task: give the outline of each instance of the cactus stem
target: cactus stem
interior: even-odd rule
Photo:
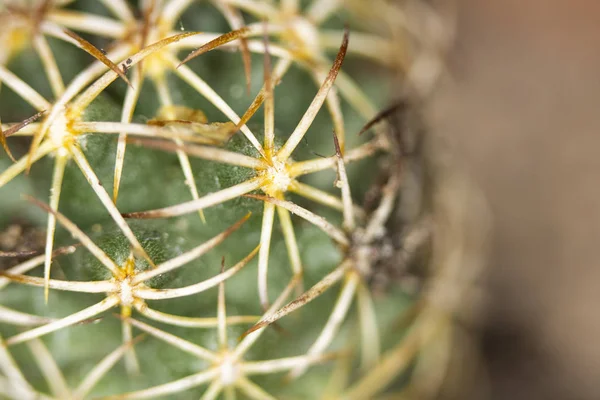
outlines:
[[[370,280],[384,278],[395,252],[414,253],[413,233],[402,230],[392,238],[386,230],[402,183],[403,165],[393,164],[403,152],[389,134],[387,124],[375,124],[375,138],[353,149],[348,146],[342,99],[364,120],[380,117],[374,104],[356,82],[340,69],[348,52],[395,69],[398,57],[387,57],[399,31],[392,29],[393,40],[380,39],[368,33],[357,33],[349,49],[349,30],[322,30],[322,25],[344,6],[343,0],[309,0],[304,8],[300,0],[209,0],[233,31],[228,33],[179,33],[191,15],[182,15],[195,0],[147,0],[134,11],[127,0],[99,0],[116,19],[70,10],[72,0],[33,0],[32,7],[23,7],[15,0],[1,11],[0,19],[10,24],[0,39],[6,46],[0,50],[0,80],[39,113],[21,123],[0,125],[0,144],[15,163],[0,173],[0,188],[49,153],[55,160],[49,205],[29,199],[49,213],[44,254],[35,257],[0,273],[0,289],[12,282],[43,288],[46,303],[50,289],[74,292],[78,298],[97,297],[80,293],[103,293],[104,300],[58,319],[33,315],[0,306],[0,321],[27,328],[5,341],[0,336],[0,397],[83,400],[121,358],[130,373],[156,364],[139,364],[136,356],[134,327],[199,359],[187,364],[199,366],[191,375],[137,391],[110,396],[110,400],[181,396],[190,388],[203,387],[203,400],[235,400],[236,394],[252,399],[274,399],[282,396],[281,388],[269,394],[272,378],[254,384],[251,376],[286,372],[288,381],[301,376],[313,365],[335,359],[341,367],[325,398],[363,399],[377,396],[419,359],[423,359],[411,373],[416,382],[429,357],[419,354],[439,330],[438,310],[422,308],[396,346],[382,355],[378,324],[393,316],[384,308],[380,317],[371,296]],[[259,246],[228,269],[223,259],[220,270],[180,287],[162,286],[164,278],[212,250],[242,226],[249,215],[207,241],[182,252],[183,238],[177,239],[175,247],[163,248],[162,242],[174,233],[132,230],[124,218],[164,218],[196,212],[205,223],[204,209],[243,197],[264,202]],[[180,199],[174,205],[160,209],[121,214],[117,202],[122,180],[135,179],[124,168],[128,143],[176,153],[192,200]],[[55,359],[39,337],[102,319],[106,311],[120,307],[121,345],[93,367],[75,392],[68,387]],[[327,320],[309,349],[298,355],[279,354],[265,360],[249,352],[270,325],[296,311],[339,284],[337,300],[325,310]],[[190,60],[215,49],[240,51],[246,88],[250,96],[251,52],[263,55],[263,86],[242,117],[213,89],[210,76],[199,75]],[[83,231],[100,232],[104,227],[88,220],[78,227],[58,211],[65,167],[71,157],[126,239],[129,256],[123,263],[120,233],[106,241],[107,251],[101,249]],[[316,94],[282,147],[275,144],[275,90],[293,63],[316,83]],[[105,267],[99,267],[106,280],[81,281],[50,279],[53,256],[75,251],[75,246],[53,250],[57,221]],[[301,282],[305,271],[291,213],[320,228],[330,239],[322,250],[342,258],[337,267],[323,271],[317,283],[305,291]],[[387,183],[377,186],[364,210],[353,203],[346,164],[381,152],[386,152]],[[292,158],[311,128],[316,131],[317,116],[325,104],[333,127],[334,155],[297,162]],[[211,293],[217,287],[216,315],[202,319],[187,312],[177,315],[149,308],[148,301]],[[277,266],[269,256],[276,210],[293,277],[271,305],[268,272]],[[104,167],[94,172],[86,156],[98,155],[84,135],[91,133],[119,135],[110,197],[97,176],[104,180]],[[10,71],[7,61],[17,52],[30,46],[39,57],[54,99],[47,101],[36,83]],[[248,300],[243,281],[228,302],[225,287],[232,289],[256,256],[258,269],[258,294],[263,316],[241,315],[227,316],[227,308]],[[190,156],[232,166],[213,170],[216,186],[222,173],[232,168],[236,185],[200,196],[193,172],[191,167]],[[10,345],[27,342],[52,395],[47,395],[30,386],[7,350]],[[75,45],[95,58],[67,84],[60,71],[65,55],[53,54],[54,38]],[[348,349],[353,355],[326,352],[339,334],[356,297],[360,347]],[[172,74],[225,115],[228,122],[210,122],[202,112],[187,107],[197,102],[168,83]],[[135,313],[161,324],[178,327],[215,328],[216,335],[202,331],[198,345],[131,317]],[[126,93],[118,122],[97,120],[93,101]],[[132,123],[134,115],[155,104],[140,97],[145,77],[150,78],[161,109],[148,123]],[[336,186],[341,193],[330,193],[299,181],[303,175],[328,170],[337,172]],[[339,211],[343,223],[337,224],[289,200],[287,191]],[[15,161],[5,138],[12,135],[31,137],[30,153]],[[246,125],[264,102],[263,143]],[[221,148],[239,130],[255,151],[246,146],[239,153]],[[233,347],[229,345],[232,325],[252,324]],[[155,266],[148,254],[159,257],[174,251],[179,255]],[[187,217],[171,227],[179,234],[188,233]],[[109,53],[95,47],[96,40],[113,42]],[[43,278],[25,273],[44,264]],[[104,92],[117,79],[128,83],[124,86]],[[239,100],[239,86],[231,86],[229,96]],[[78,35],[82,32],[101,37],[87,40]],[[253,175],[239,184],[240,173]],[[196,22],[204,23],[215,15],[206,15]],[[338,51],[334,61],[327,55],[334,49]],[[420,32],[403,25],[412,36]],[[364,28],[364,15],[355,16]],[[49,110],[43,121],[33,122],[43,114]],[[192,52],[180,60],[183,49]],[[210,23],[224,23],[219,16]],[[263,345],[253,350],[264,353]],[[360,355],[360,372],[355,359]],[[97,150],[112,150],[101,145]]]

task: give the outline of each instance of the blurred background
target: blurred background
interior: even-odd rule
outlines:
[[[600,271],[598,260],[600,241],[600,2],[591,0],[513,0],[493,1],[461,0],[458,20],[457,41],[449,57],[449,75],[435,94],[432,108],[435,130],[448,139],[488,198],[494,219],[494,234],[489,265],[483,284],[487,292],[481,344],[484,360],[483,374],[473,386],[489,381],[488,390],[492,399],[600,399]],[[483,392],[474,391],[473,398],[482,398]]]

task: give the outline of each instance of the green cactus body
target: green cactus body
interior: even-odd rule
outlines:
[[[426,202],[419,200],[421,160],[402,157],[392,125],[381,119],[367,135],[356,134],[388,102],[390,81],[407,62],[385,51],[402,46],[396,35],[360,30],[373,25],[352,11],[361,8],[353,1],[164,1],[37,1],[7,1],[0,10],[3,24],[0,28],[0,112],[6,156],[0,157],[0,227],[19,221],[48,230],[44,240],[26,252],[2,248],[3,275],[0,279],[0,398],[138,398],[361,399],[394,396],[410,387],[408,383],[432,337],[447,327],[448,316],[428,306],[419,289],[410,289],[411,269],[427,273],[431,252]],[[342,27],[349,20],[349,36]]]

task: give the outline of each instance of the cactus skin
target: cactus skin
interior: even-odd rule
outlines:
[[[50,72],[53,62],[40,51],[46,36],[66,90],[89,67],[94,53],[99,70],[114,82],[85,101],[85,87],[104,78],[97,72],[56,114],[67,121],[62,142],[33,164],[29,175],[9,173],[14,166],[8,157],[0,157],[0,227],[16,219],[41,227],[51,226],[55,214],[18,197],[23,194],[58,201],[58,210],[116,264],[114,271],[102,263],[92,244],[73,248],[67,247],[82,240],[59,215],[53,244],[45,250],[58,252],[51,265],[48,303],[44,296],[44,256],[36,255],[39,266],[31,272],[9,270],[0,285],[0,398],[201,398],[302,399],[375,398],[405,390],[412,370],[419,370],[419,354],[437,334],[448,331],[449,317],[422,299],[427,290],[408,290],[407,265],[418,252],[416,269],[426,271],[431,249],[428,205],[403,203],[420,189],[423,160],[400,157],[391,126],[385,120],[375,124],[374,134],[355,135],[389,99],[385,90],[399,63],[398,54],[363,57],[371,43],[391,47],[395,42],[356,29],[358,44],[353,47],[354,26],[350,25],[350,48],[333,89],[313,111],[322,110],[287,162],[328,159],[332,166],[297,180],[335,196],[335,207],[319,204],[278,185],[268,172],[194,156],[193,146],[208,146],[256,160],[275,161],[326,77],[333,63],[331,37],[337,34],[342,42],[340,21],[363,22],[360,16],[335,8],[336,1],[315,1],[312,7],[297,8],[297,1],[142,1],[135,9],[120,1],[39,1],[20,8],[9,4],[2,15],[17,14],[24,25],[0,27],[0,42],[6,45],[0,58],[0,112],[5,132],[37,112],[18,89],[20,79],[42,95],[51,107],[38,119],[2,141],[15,156],[26,158],[33,140],[17,136],[38,130],[65,96]],[[268,182],[230,200],[165,219],[124,219],[120,216],[187,203],[265,175]],[[262,156],[243,130],[232,136],[225,129],[232,115],[207,91],[201,92],[184,74],[189,70],[201,77],[241,116],[263,85],[266,102],[247,124],[266,153]],[[135,287],[131,305],[125,301],[123,281],[145,273],[179,258],[226,231],[220,243]],[[276,222],[269,240],[264,237],[268,209],[279,222],[290,205],[313,212],[316,218],[290,216],[300,264],[294,264],[290,232]],[[217,37],[202,33],[161,45],[183,31],[236,33],[177,69],[170,61]],[[112,307],[45,334],[39,327],[113,299]],[[96,133],[93,123],[109,121],[136,124],[145,134],[159,132],[163,141],[137,137],[132,124],[107,133]],[[169,121],[169,101],[192,114],[206,113],[206,120]],[[101,281],[118,286],[114,292],[87,293],[78,282]],[[208,288],[172,299],[158,299],[159,294],[175,292],[205,281]],[[323,24],[314,17],[330,5],[342,16]],[[367,194],[375,194],[375,203],[353,215],[344,200],[361,206]],[[373,283],[386,277],[381,259],[397,273],[382,289]],[[90,371],[99,372],[103,359],[107,367],[89,387],[80,387]],[[291,60],[281,84],[276,72],[285,54]],[[314,291],[332,271],[338,274],[335,285],[324,285],[323,293]],[[136,67],[138,51],[160,44]],[[330,23],[329,40],[317,41],[319,30]],[[387,217],[379,219],[376,208],[390,200]],[[405,250],[402,261],[378,253]],[[61,157],[66,161],[60,185],[55,184]],[[385,74],[368,73],[379,62],[387,68]],[[7,310],[20,312],[28,323],[18,323]],[[31,30],[30,23],[40,20],[47,23],[41,31]],[[48,136],[37,143],[38,152],[53,136],[52,124]],[[260,275],[268,262],[267,286],[261,286]],[[92,44],[74,38],[62,28],[76,31]],[[281,309],[299,295],[302,306]],[[208,135],[216,129],[228,138],[219,141]],[[113,32],[93,25],[111,20]],[[207,284],[228,271],[237,271],[220,282]],[[357,161],[343,163],[341,156],[356,153]],[[173,20],[169,14],[177,4],[184,6]],[[332,223],[329,230],[318,224],[322,216]],[[53,290],[70,282],[75,291]],[[82,26],[81,16],[100,18]],[[80,165],[84,156],[94,175]],[[91,45],[109,50],[106,57]],[[373,185],[381,176],[387,178],[383,185]],[[90,122],[88,130],[72,127]],[[119,174],[119,153],[125,157]],[[274,115],[274,128],[269,130],[269,118]],[[111,58],[124,45],[123,55]],[[360,150],[372,143],[375,151]],[[333,198],[317,195],[324,203]],[[30,256],[18,258],[22,266]],[[220,49],[240,50],[231,54]]]

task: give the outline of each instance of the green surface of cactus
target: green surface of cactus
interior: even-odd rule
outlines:
[[[383,119],[359,137],[359,130],[389,103],[402,66],[399,32],[373,23],[356,1],[165,0],[126,2],[121,0],[35,1],[4,0],[0,22],[0,112],[3,141],[17,161],[12,162],[7,151],[0,158],[0,217],[3,275],[0,285],[0,398],[135,398],[364,399],[402,392],[433,327],[414,315],[420,304],[409,266],[398,254],[403,248],[403,235],[422,215],[421,204],[407,204],[414,199],[419,160],[403,161],[392,124]],[[17,245],[23,234],[9,238],[10,227],[35,227],[42,230],[55,225],[39,242]],[[243,128],[235,125],[259,93],[264,93],[261,106]],[[180,60],[207,42],[209,48],[178,67]],[[44,279],[45,258],[54,253],[48,281]],[[226,198],[227,189],[260,182]],[[313,162],[315,174],[294,173]],[[413,268],[426,270],[427,251]],[[276,70],[288,61],[284,76],[278,78]],[[186,38],[175,37],[185,32],[202,32]],[[191,208],[160,212],[181,204]],[[95,84],[107,78],[107,84],[94,91]],[[343,44],[345,23],[350,45]],[[35,269],[22,266],[37,258]],[[124,150],[121,175],[117,164]]]

